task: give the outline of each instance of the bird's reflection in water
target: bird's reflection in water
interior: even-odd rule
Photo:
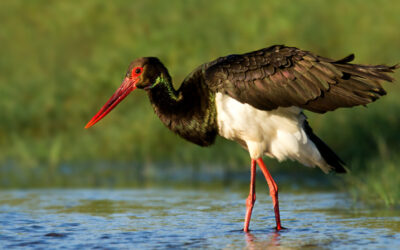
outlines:
[[[246,238],[247,248],[252,250],[253,249],[268,249],[281,246],[280,245],[280,233],[278,232],[274,232],[270,233],[268,238],[266,239],[261,240],[251,233],[246,233]]]

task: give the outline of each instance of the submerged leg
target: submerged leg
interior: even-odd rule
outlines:
[[[280,220],[279,206],[278,195],[278,189],[277,185],[273,179],[262,159],[261,157],[257,159],[256,160],[264,175],[269,187],[270,193],[270,195],[272,198],[274,208],[276,223],[276,228],[277,230],[281,230],[282,228]]]
[[[256,161],[252,159],[251,162],[251,178],[249,195],[246,201],[246,213],[244,225],[244,232],[248,232],[249,230],[249,226],[251,218],[251,216],[254,204],[256,200],[255,186],[256,166]]]

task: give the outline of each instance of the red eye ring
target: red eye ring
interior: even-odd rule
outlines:
[[[132,69],[131,75],[132,77],[136,77],[140,75],[143,71],[143,68],[141,67],[136,67]]]

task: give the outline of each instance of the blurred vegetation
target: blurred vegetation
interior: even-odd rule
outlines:
[[[119,85],[130,61],[140,56],[155,56],[160,58],[169,69],[177,87],[185,76],[199,64],[232,53],[242,53],[276,44],[295,46],[327,57],[340,58],[355,52],[357,63],[378,64],[394,64],[400,62],[400,2],[387,0],[291,1],[227,1],[97,1],[93,0],[77,1],[14,0],[0,2],[0,187],[86,186],[115,186],[142,185],[150,180],[173,179],[173,173],[181,173],[189,180],[197,179],[201,173],[210,172],[216,178],[228,180],[237,175],[247,179],[249,159],[247,153],[233,143],[219,139],[215,147],[208,149],[189,144],[168,131],[154,114],[144,92],[136,91],[104,120],[90,130],[82,129],[86,123],[105,102]],[[344,190],[350,190],[354,197],[391,206],[400,204],[400,171],[396,168],[400,156],[400,89],[399,84],[386,84],[389,95],[366,108],[362,107],[334,111],[323,116],[307,113],[314,129],[348,164],[352,172],[340,184]],[[293,183],[300,172],[320,178],[324,175],[318,170],[306,169],[293,162],[281,164],[268,159],[273,172],[294,173]],[[400,78],[398,71],[394,77]]]

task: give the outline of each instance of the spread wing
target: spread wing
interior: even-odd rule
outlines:
[[[296,106],[316,112],[323,113],[341,107],[350,107],[360,105],[365,105],[376,100],[381,96],[386,94],[380,83],[394,80],[386,74],[399,67],[399,65],[392,66],[378,65],[371,66],[348,63],[354,59],[354,54],[340,60],[334,60],[318,56],[310,52],[291,47],[277,45],[271,47],[241,55],[232,55],[220,58],[205,65],[203,69],[205,81],[211,90],[224,93],[243,103],[247,103],[259,109],[270,110],[280,107]]]

